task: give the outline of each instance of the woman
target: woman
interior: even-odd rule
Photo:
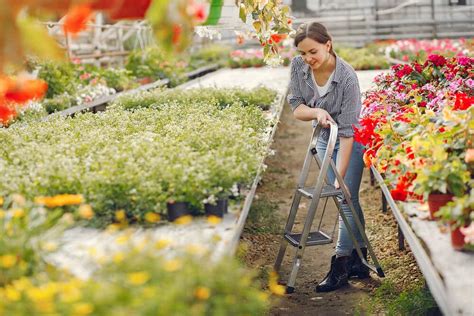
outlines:
[[[323,126],[317,145],[317,154],[322,161],[326,150],[329,133],[329,122],[337,123],[338,127],[338,140],[336,144],[333,157],[336,162],[337,169],[343,178],[350,192],[352,202],[363,226],[365,226],[363,213],[359,203],[359,190],[364,166],[362,146],[353,140],[354,133],[353,126],[357,125],[361,108],[360,90],[357,76],[353,68],[334,53],[331,38],[326,29],[322,24],[315,22],[301,25],[295,36],[294,43],[300,55],[292,59],[290,88],[288,100],[296,119],[307,121],[315,120],[319,124]],[[339,216],[339,232],[335,256],[332,257],[330,270],[326,277],[316,287],[316,292],[325,292],[332,291],[348,284],[348,277],[355,276],[366,279],[369,275],[368,269],[361,261],[356,252],[344,222]],[[358,230],[350,208],[346,203],[342,203],[342,209],[350,224],[365,258],[367,257],[367,248]],[[331,169],[328,175],[329,181],[339,188],[337,181]]]

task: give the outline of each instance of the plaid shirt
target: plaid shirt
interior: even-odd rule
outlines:
[[[292,59],[291,68],[291,77],[289,87],[289,93],[287,99],[293,111],[300,105],[303,104],[313,108],[321,108],[327,111],[336,122],[338,126],[338,137],[353,137],[354,133],[353,125],[358,126],[359,119],[361,108],[361,94],[358,79],[354,69],[346,62],[336,55],[336,67],[332,82],[327,92],[321,96],[319,95],[312,78],[310,66],[304,62],[302,56],[298,56]],[[326,141],[329,137],[329,127],[322,130],[321,137]]]

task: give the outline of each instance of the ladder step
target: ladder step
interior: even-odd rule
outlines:
[[[333,241],[331,237],[325,233],[321,231],[316,231],[314,232],[310,232],[307,239],[306,244],[306,246],[312,246],[325,244],[332,243],[332,240]],[[299,246],[302,234],[293,234],[285,233],[284,237],[291,245],[295,247]]]
[[[343,194],[341,189],[337,189],[332,185],[325,185],[322,190],[321,197],[325,197],[336,196]],[[313,186],[311,187],[307,187],[301,188],[296,191],[300,192],[303,195],[308,198],[313,198],[313,194],[315,187]]]

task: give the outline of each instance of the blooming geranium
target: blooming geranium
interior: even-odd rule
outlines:
[[[447,59],[442,56],[432,55],[422,64],[416,62],[406,65],[394,65],[389,73],[383,74],[375,78],[376,88],[367,92],[363,105],[360,127],[355,127],[355,140],[365,146],[364,160],[367,166],[373,165],[394,185],[392,192],[395,199],[404,200],[411,195],[412,187],[416,172],[433,165],[428,163],[433,155],[441,159],[457,148],[465,145],[451,139],[456,130],[460,128],[459,123],[468,120],[467,115],[455,113],[469,109],[473,104],[474,99],[470,71],[474,63],[474,58],[462,56]],[[446,135],[439,138],[432,135]]]

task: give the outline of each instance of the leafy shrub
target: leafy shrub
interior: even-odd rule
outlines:
[[[75,98],[71,96],[68,94],[61,94],[63,95],[58,95],[52,98],[43,100],[42,104],[44,108],[47,112],[48,114],[53,113],[57,111],[61,111],[71,107],[75,105]]]
[[[143,50],[138,50],[131,53],[128,57],[126,65],[127,70],[131,71],[132,75],[138,78],[152,78],[153,80],[166,79],[166,78],[170,80],[170,86],[175,86],[187,80],[186,74],[187,68],[187,64],[184,60],[179,60],[165,53],[156,47],[149,47]]]
[[[227,46],[215,44],[211,44],[213,45],[208,45],[191,54],[190,57],[190,64],[191,68],[196,69],[207,65],[216,63],[223,66],[226,62],[229,54],[231,50],[231,48]]]
[[[100,77],[104,79],[108,87],[112,88],[118,92],[126,90],[133,88],[137,86],[137,84],[134,84],[134,79],[131,71],[126,69],[100,69],[99,74],[100,72]]]
[[[76,87],[78,84],[78,78],[75,72],[73,63],[66,63],[47,61],[43,61],[36,64],[36,67],[38,67],[38,78],[45,80],[48,84],[48,89],[46,94],[46,98],[52,98],[52,97],[66,93],[73,95],[76,91]]]
[[[373,46],[369,46],[371,47],[360,48],[340,47],[336,47],[335,50],[338,55],[352,66],[356,70],[388,69],[390,67],[390,63],[386,59],[384,55],[378,49]]]
[[[125,209],[130,216],[140,221],[145,213],[151,211],[164,213],[166,201],[188,201],[197,205],[204,199],[228,192],[235,183],[247,183],[252,180],[266,150],[266,143],[263,141],[268,123],[259,108],[251,105],[242,108],[237,99],[229,99],[230,105],[222,109],[218,102],[194,98],[191,103],[183,99],[160,104],[151,108],[135,108],[133,112],[125,111],[119,107],[100,114],[87,113],[78,115],[74,118],[52,117],[46,122],[31,122],[27,125],[18,124],[0,132],[0,139],[3,145],[0,149],[0,169],[5,170],[0,177],[0,196],[16,192],[22,193],[29,197],[54,195],[62,193],[82,193],[97,212],[96,224],[103,225],[113,220],[115,209]]]
[[[219,89],[211,88],[206,88],[182,90],[158,90],[158,92],[149,92],[145,93],[141,92],[139,95],[123,96],[116,101],[113,106],[128,109],[153,107],[160,107],[158,105],[176,101],[183,104],[195,102],[197,100],[210,103],[215,104],[222,109],[237,103],[243,106],[252,106],[256,105],[266,111],[274,101],[276,97],[277,93],[273,90],[263,87],[259,87],[254,89],[249,90],[238,88]]]

